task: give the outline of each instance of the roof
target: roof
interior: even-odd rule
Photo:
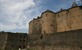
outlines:
[[[72,7],[78,6],[75,1],[74,3],[73,1]]]

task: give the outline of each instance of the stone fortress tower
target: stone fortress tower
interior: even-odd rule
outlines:
[[[34,18],[31,22],[30,20],[29,27],[29,34],[33,34],[31,33],[36,34],[40,34],[38,33],[47,34],[59,32],[63,32],[73,30],[82,29],[82,6],[76,6],[78,5],[74,2],[72,5],[72,7],[66,10],[62,9],[58,12],[56,12],[56,13],[49,10],[46,10],[46,11],[42,13],[41,17],[39,17],[35,19]],[[77,10],[77,11],[76,12],[76,10]]]
[[[40,33],[41,33],[42,30],[41,27],[42,29],[41,25],[42,27],[41,21],[41,17],[38,17],[36,20],[34,17],[33,22],[32,20],[29,24],[29,32],[30,34],[35,33],[33,34]]]
[[[42,32],[43,34],[48,33],[52,33],[57,32],[56,27],[56,23],[57,25],[56,21],[56,17],[54,16],[57,15],[53,12],[49,10],[45,10],[47,11],[43,12],[42,17]]]

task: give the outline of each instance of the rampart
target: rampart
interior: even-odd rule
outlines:
[[[29,34],[28,37],[28,43],[27,50],[82,50],[82,29],[78,29],[80,30],[75,30],[63,32],[55,33],[44,35],[43,36],[39,35],[38,36],[35,34],[31,34],[33,35]]]

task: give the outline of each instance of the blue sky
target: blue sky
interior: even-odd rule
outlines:
[[[8,32],[6,31],[11,32],[28,32],[28,28],[29,30],[28,25],[29,27],[28,23],[34,18],[36,18],[36,17],[41,15],[41,13],[48,9],[49,9],[55,12],[59,11],[61,8],[65,9],[70,8],[73,2],[73,0],[0,0],[0,31],[3,31]],[[81,0],[76,0],[78,2]]]

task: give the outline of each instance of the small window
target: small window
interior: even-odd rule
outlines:
[[[80,17],[79,14],[78,17]]]
[[[41,34],[40,39],[43,39],[43,35],[42,36]]]
[[[19,37],[22,38],[22,35]]]
[[[68,14],[66,11],[66,16]]]
[[[25,36],[24,34],[23,38],[27,37]]]
[[[51,26],[53,26],[52,24]]]
[[[25,46],[23,44],[23,49],[25,49]]]
[[[22,41],[25,42],[25,39]]]
[[[55,23],[55,20],[54,21]]]
[[[44,32],[45,34],[45,31]]]
[[[80,48],[82,48],[81,46]]]
[[[21,48],[21,45],[18,47]]]
[[[43,21],[42,21],[43,23],[45,22]]]
[[[47,16],[49,14],[46,14],[46,18]]]
[[[74,17],[74,16],[73,15],[73,17]]]
[[[71,25],[70,28],[72,28]]]
[[[59,15],[58,16],[59,18]]]
[[[21,43],[21,38],[20,41]]]

